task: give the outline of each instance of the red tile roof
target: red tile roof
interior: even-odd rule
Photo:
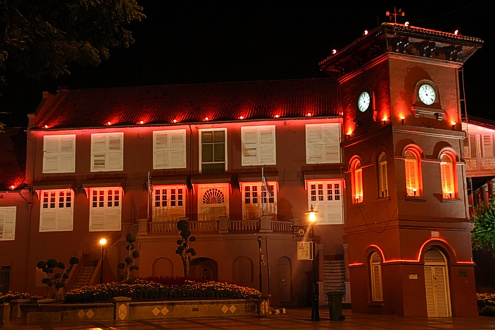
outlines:
[[[26,153],[26,135],[23,129],[19,128],[10,128],[6,127],[4,132],[0,132],[0,191],[5,191],[12,190],[12,186],[16,189],[21,188],[23,185],[25,177]]]
[[[180,123],[203,122],[207,117],[210,122],[238,120],[241,116],[245,119],[269,119],[277,115],[281,117],[303,117],[309,113],[313,116],[339,116],[336,81],[329,78],[306,79],[198,84],[149,86],[78,90],[60,90],[55,95],[47,94],[40,105],[32,122],[32,129],[47,127],[53,129],[93,127],[102,127],[110,121],[112,125],[137,125],[141,120],[146,124],[171,124],[175,120]]]

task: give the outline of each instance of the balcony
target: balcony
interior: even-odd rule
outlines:
[[[292,221],[273,221],[271,216],[262,216],[258,219],[252,220],[231,220],[227,217],[223,216],[219,220],[209,221],[189,221],[189,228],[191,232],[207,234],[208,233],[214,234],[218,233],[222,234],[235,233],[268,233],[272,232],[287,233],[291,233]],[[157,221],[153,222],[147,219],[139,219],[139,230],[138,235],[176,235],[178,231],[177,226],[177,221]],[[189,220],[188,218],[180,218],[182,219]]]

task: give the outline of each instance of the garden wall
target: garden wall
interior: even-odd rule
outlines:
[[[39,303],[11,302],[11,309],[10,314],[12,318],[20,318],[25,319],[27,323],[60,322],[78,322],[88,320],[114,320],[119,321],[127,320],[156,319],[209,316],[234,316],[249,315],[265,317],[270,313],[269,297],[264,297],[257,299],[234,299],[200,300],[156,301],[133,301],[126,297],[116,297],[109,303],[72,304],[54,303]]]

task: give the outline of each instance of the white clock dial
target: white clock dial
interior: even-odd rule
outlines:
[[[361,93],[358,99],[358,109],[362,112],[364,112],[369,108],[370,104],[371,98],[369,93],[365,91]]]
[[[436,93],[434,89],[431,85],[427,84],[424,84],[419,87],[418,94],[421,101],[422,102],[426,105],[430,105],[434,103],[436,99]]]

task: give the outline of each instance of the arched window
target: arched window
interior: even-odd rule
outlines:
[[[385,152],[381,152],[378,158],[377,170],[378,168],[378,180],[379,198],[389,197],[388,188],[387,163],[387,160]]]
[[[456,179],[455,181],[456,175],[456,165],[455,156],[449,152],[445,152],[440,155],[441,178],[442,184],[442,192],[443,198],[448,199],[453,199],[457,198]]]
[[[419,152],[413,148],[409,148],[404,152],[405,160],[405,172],[406,188],[406,192],[407,196],[422,196],[421,185],[421,172],[420,159]]]
[[[374,302],[379,302],[383,301],[382,278],[381,268],[382,260],[380,254],[374,251],[370,257],[370,272],[371,294],[371,300]]]
[[[353,203],[359,203],[363,202],[363,184],[362,173],[361,162],[359,159],[355,158],[355,159],[351,160],[351,177],[352,193]]]

